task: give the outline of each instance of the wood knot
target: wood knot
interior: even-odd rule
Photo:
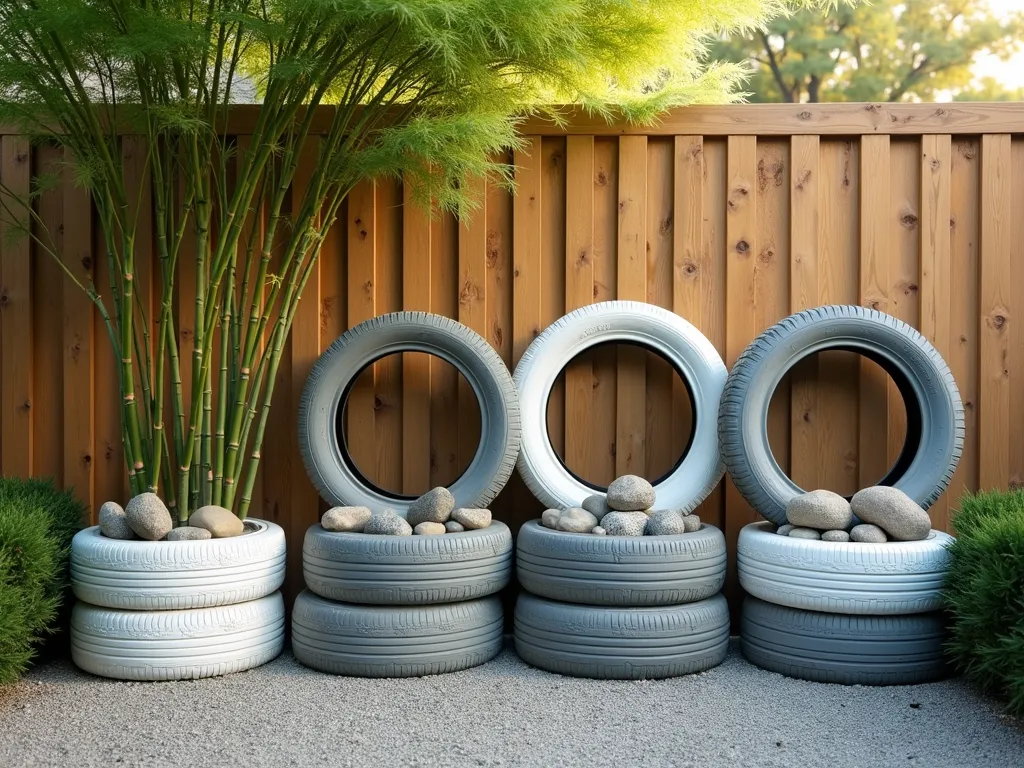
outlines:
[[[933,171],[937,171],[940,167],[941,164],[938,158],[932,157],[929,161],[929,166]]]
[[[1000,313],[994,313],[990,319],[990,324],[998,331],[1002,331],[1008,320],[1006,316]]]
[[[368,235],[368,233],[366,229],[362,228],[360,228],[358,232],[358,235],[361,240],[365,240]]]
[[[562,156],[561,152],[557,152],[552,153],[550,162],[551,166],[556,168],[560,165],[562,160]]]
[[[955,216],[951,216],[949,220],[949,223],[950,229],[955,229],[956,225],[956,218]]]
[[[379,411],[383,409],[384,404],[380,397],[375,397],[374,400],[374,407],[373,405],[375,411]]]
[[[581,249],[577,257],[576,262],[576,267],[585,267],[588,263],[588,254],[586,249]]]
[[[969,161],[975,159],[977,152],[977,147],[973,142],[959,142],[957,146],[957,151],[964,159]]]
[[[81,259],[81,264],[83,268],[87,271],[91,271],[93,263],[90,256],[86,256]]]
[[[810,411],[805,411],[802,415],[802,420],[806,423],[811,423],[812,419]]]
[[[774,260],[775,255],[774,251],[770,248],[764,248],[760,253],[758,258],[761,263],[766,266],[771,264]]]
[[[503,332],[501,326],[496,321],[493,326],[492,333],[492,337],[496,346],[500,348],[502,344],[503,338]]]
[[[907,295],[915,294],[919,291],[919,286],[915,283],[911,282],[907,282],[904,288],[904,294]]]
[[[90,465],[92,461],[92,456],[88,453],[87,453],[83,455],[82,459],[84,464],[86,465]]]
[[[698,266],[691,260],[686,260],[683,265],[683,273],[688,277],[695,277],[698,273]]]
[[[659,225],[659,234],[664,236],[670,233],[672,229],[672,225],[673,221],[671,216],[668,216],[660,220]]]
[[[810,179],[812,175],[812,171],[808,169],[803,171],[796,183],[794,187],[798,190],[803,190],[805,186]]]
[[[466,306],[470,305],[473,301],[478,301],[482,300],[483,296],[482,292],[479,286],[475,284],[472,280],[466,279],[461,288],[459,294],[459,301],[460,305]]]
[[[743,254],[747,254],[750,249],[749,243],[745,240],[739,240],[736,244],[735,249],[738,253]]]
[[[798,119],[805,121],[812,119],[812,113],[808,110],[803,110],[797,115]]]
[[[515,268],[513,272],[514,279],[520,277],[520,270],[519,268]]]
[[[871,103],[873,104],[866,104],[864,107],[864,111],[876,113],[880,111],[881,109],[880,105]]]
[[[900,222],[902,226],[908,229],[913,229],[917,226],[919,219],[915,213],[911,212],[907,212],[900,216]]]
[[[0,309],[5,309],[9,306],[11,301],[5,289],[0,295]]]
[[[24,412],[28,412],[31,408],[31,404],[30,400],[26,399],[20,406],[20,410]]]
[[[602,170],[597,172],[595,179],[596,186],[603,187],[607,186],[608,180],[606,172]]]

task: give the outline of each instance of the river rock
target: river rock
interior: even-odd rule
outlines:
[[[484,509],[460,508],[455,510],[451,514],[451,518],[463,525],[465,529],[469,530],[486,528],[492,523],[492,514],[490,510]]]
[[[699,530],[701,526],[701,521],[698,515],[694,514],[690,514],[682,517],[686,533],[695,532]]]
[[[686,528],[683,517],[677,511],[671,510],[658,510],[648,515],[649,520],[645,530],[645,535],[672,535],[681,534],[686,532]]]
[[[607,532],[605,528],[601,526],[596,526],[592,529],[591,533],[595,535],[607,535]]]
[[[821,534],[817,531],[809,528],[799,527],[795,527],[787,533],[789,537],[794,538],[812,540],[820,540]]]
[[[361,532],[372,515],[370,508],[359,506],[335,507],[325,512],[321,520],[321,525],[325,530],[335,532]]]
[[[602,520],[605,515],[613,510],[609,507],[605,496],[601,494],[594,494],[584,499],[580,506],[587,511],[594,515],[598,521]]]
[[[541,518],[541,524],[545,527],[553,529],[557,529],[557,522],[562,513],[561,510],[553,509],[548,509],[543,512]]]
[[[444,535],[447,531],[445,524],[430,522],[424,522],[417,525],[413,528],[413,533],[416,535]]]
[[[821,538],[823,541],[836,542],[849,542],[851,537],[847,531],[843,530],[828,530],[821,534]]]
[[[613,511],[605,516],[601,522],[603,527],[608,535],[619,536],[643,536],[649,521],[648,515],[641,511]]]
[[[796,526],[789,524],[785,524],[778,527],[776,534],[784,536],[788,536],[789,532]]]
[[[401,536],[413,534],[413,529],[407,520],[402,518],[394,510],[386,509],[380,512],[372,514],[364,527],[363,532],[371,534]]]
[[[240,535],[245,531],[244,523],[234,513],[223,507],[212,505],[208,505],[199,508],[189,518],[189,525],[209,530],[214,538],[225,538]]]
[[[167,535],[165,540],[170,541],[208,540],[212,538],[212,534],[208,529],[191,526],[182,526],[172,529]]]
[[[467,529],[460,523],[453,520],[448,520],[444,525],[447,533],[454,533],[463,532]]]
[[[655,505],[655,492],[652,485],[643,478],[633,475],[624,475],[614,480],[608,487],[606,497],[607,504],[612,510],[621,511],[641,511],[649,509]]]
[[[432,522],[443,523],[448,521],[455,507],[454,498],[448,489],[443,487],[436,487],[421,496],[409,506],[406,519],[412,527],[422,522]]]
[[[562,512],[557,521],[556,525],[556,529],[561,531],[579,533],[589,533],[599,522],[595,515],[582,508],[569,508]]]
[[[786,509],[787,522],[795,526],[825,530],[847,529],[853,523],[853,514],[850,503],[843,497],[836,493],[826,490],[816,490],[795,496],[788,501]]]
[[[98,520],[100,531],[103,535],[109,538],[126,540],[136,538],[135,533],[128,522],[125,511],[117,502],[108,501],[101,506],[98,515]]]
[[[154,493],[143,493],[134,497],[129,501],[125,511],[126,520],[132,531],[141,538],[153,541],[161,540],[173,529],[173,521],[167,508],[161,499]]]
[[[928,537],[931,529],[931,522],[928,513],[904,492],[892,487],[874,486],[859,491],[850,502],[853,512],[864,522],[876,525],[884,530],[891,539],[906,541],[922,540]]]
[[[850,538],[852,542],[871,543],[885,543],[888,539],[885,532],[879,527],[873,524],[864,523],[854,526],[850,532]]]

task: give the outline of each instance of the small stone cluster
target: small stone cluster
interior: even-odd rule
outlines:
[[[492,514],[488,509],[455,508],[455,501],[451,493],[445,487],[437,487],[421,496],[410,506],[406,518],[402,518],[392,508],[374,512],[363,506],[345,506],[332,508],[322,515],[321,524],[325,530],[333,532],[358,532],[370,534],[399,536],[416,535],[439,535],[486,528],[492,523]]]
[[[816,490],[794,497],[787,505],[787,524],[778,527],[776,534],[797,538],[838,542],[883,543],[889,541],[915,541],[927,538],[931,529],[931,522],[927,512],[902,491],[887,486],[874,486],[858,491],[849,502],[840,495],[827,490]]]
[[[608,487],[606,495],[597,494],[589,496],[581,502],[580,506],[563,509],[548,509],[542,514],[541,523],[545,527],[564,532],[618,536],[673,535],[697,531],[701,525],[699,516],[669,509],[653,509],[655,502],[655,492],[652,485],[644,479],[634,475],[624,475],[613,481]]]
[[[124,508],[112,501],[105,502],[100,508],[98,517],[101,534],[108,538],[124,540],[176,541],[234,537],[245,533],[245,525],[234,513],[223,507],[212,505],[203,506],[192,513],[188,520],[188,525],[175,528],[171,514],[161,499],[155,493],[143,493],[132,498]]]

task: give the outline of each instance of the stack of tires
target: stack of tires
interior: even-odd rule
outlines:
[[[335,674],[371,677],[406,677],[451,672],[482,664],[501,652],[503,637],[503,608],[496,594],[510,582],[512,561],[512,536],[506,524],[494,520],[488,528],[440,535],[380,535],[357,532],[331,532],[316,524],[307,531],[303,547],[303,573],[307,589],[297,597],[292,614],[292,648],[297,661],[314,669]],[[337,506],[363,506],[375,511],[391,508],[404,518],[414,498],[393,495],[375,486],[360,474],[347,450],[340,419],[349,390],[362,371],[387,354],[424,351],[448,361],[466,377],[478,399],[481,415],[481,443],[466,472],[448,488],[458,507],[486,507],[509,479],[519,447],[519,410],[514,384],[501,359],[482,337],[451,319],[424,313],[404,312],[377,317],[346,332],[321,356],[307,382],[300,405],[300,446],[309,476],[324,499]]]
[[[702,671],[722,663],[728,650],[729,610],[721,593],[726,571],[725,539],[717,528],[705,524],[694,533],[659,536],[607,536],[550,530],[531,520],[522,527],[517,538],[517,574],[523,590],[516,603],[514,631],[517,654],[531,665],[554,672],[579,677],[623,679],[663,678]],[[633,302],[608,302],[579,309],[551,325],[528,348],[514,373],[523,415],[523,438],[518,467],[532,493],[550,508],[576,507],[596,490],[572,473],[559,459],[550,441],[546,421],[548,397],[559,374],[574,357],[595,346],[611,343],[634,343],[661,354],[677,371],[691,392],[696,416],[690,448],[671,473],[654,484],[658,506],[690,513],[709,494],[723,474],[714,420],[727,372],[713,345],[685,320],[659,307]]]
[[[963,408],[951,372],[933,346],[909,325],[883,313],[855,306],[831,306],[801,312],[766,330],[741,356],[730,374],[722,400],[719,425],[723,456],[736,487],[754,509],[769,521],[745,526],[737,541],[739,582],[748,594],[742,609],[741,648],[746,658],[760,667],[801,679],[846,684],[913,684],[938,679],[946,672],[943,660],[944,622],[939,611],[951,537],[933,529],[925,540],[876,543],[819,541],[778,535],[775,528],[786,523],[787,502],[803,492],[783,472],[771,454],[766,433],[766,414],[775,388],[789,370],[808,355],[827,350],[852,350],[878,363],[896,383],[907,405],[907,434],[904,450],[880,484],[899,488],[926,510],[946,489],[961,453],[964,430]]]

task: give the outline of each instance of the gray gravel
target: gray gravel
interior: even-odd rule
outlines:
[[[577,680],[535,670],[520,662],[509,647],[490,664],[457,674],[401,680],[372,680],[329,676],[301,668],[288,654],[261,669],[217,679],[171,683],[122,683],[93,678],[62,662],[44,666],[10,689],[0,689],[0,767],[17,768],[24,766],[158,766],[200,768],[207,766],[542,766],[794,766],[838,768],[849,766],[1005,767],[1019,764],[1024,751],[1024,731],[961,681],[895,688],[846,687],[797,681],[756,669],[741,658],[734,646],[725,664],[704,674],[662,681],[632,682]]]

